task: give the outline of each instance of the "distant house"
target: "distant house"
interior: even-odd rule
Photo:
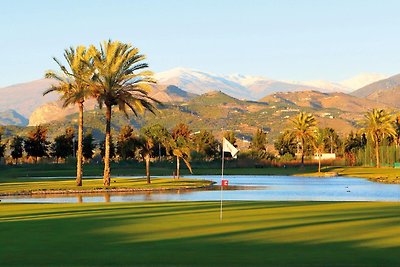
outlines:
[[[322,153],[321,156],[321,160],[332,160],[336,159],[336,154],[334,153]],[[313,158],[315,160],[319,160],[319,157],[316,153]]]

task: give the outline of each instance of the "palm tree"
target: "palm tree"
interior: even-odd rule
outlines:
[[[138,49],[129,44],[125,44],[118,41],[113,41],[109,40],[102,43],[99,50],[92,46],[90,49],[93,56],[94,70],[91,86],[101,109],[104,104],[106,108],[106,128],[105,145],[104,168],[104,175],[103,182],[106,187],[110,185],[110,136],[111,127],[112,107],[116,106],[128,116],[127,107],[133,112],[135,116],[147,110],[155,113],[156,109],[155,104],[159,102],[147,94],[151,89],[151,84],[156,82],[152,79],[153,72],[140,70],[147,68],[148,64],[140,62],[145,59],[144,55],[140,54]]]
[[[322,172],[321,171],[321,158],[325,148],[325,137],[324,133],[322,129],[317,129],[315,133],[315,137],[313,141],[313,146],[318,158],[318,173]]]
[[[154,141],[152,137],[148,135],[142,135],[137,138],[137,145],[139,153],[143,158],[145,162],[147,183],[149,184],[151,183],[150,172],[150,163],[151,155],[153,152],[154,145]]]
[[[291,121],[293,126],[294,126],[293,130],[292,130],[296,137],[300,146],[301,160],[301,165],[304,166],[304,149],[306,144],[314,139],[314,133],[316,122],[315,118],[312,114],[308,114],[304,112],[300,112],[296,117],[295,119]]]
[[[167,149],[169,142],[171,138],[171,135],[165,127],[159,124],[155,124],[150,126],[146,127],[141,130],[144,135],[152,138],[154,142],[154,146],[158,146],[158,160],[161,161],[161,150],[163,146],[166,150]]]
[[[373,109],[372,111],[368,112],[365,116],[366,131],[369,136],[374,144],[375,148],[376,163],[376,167],[380,168],[379,151],[380,142],[381,143],[385,137],[396,137],[396,130],[393,124],[392,116],[382,109]]]
[[[189,161],[190,157],[191,149],[191,131],[186,124],[181,123],[176,125],[172,132],[170,146],[172,153],[177,159],[176,172],[176,176],[178,180],[180,176],[180,160],[182,159],[188,168],[191,174],[192,173],[192,169]]]
[[[83,126],[83,113],[85,100],[92,95],[91,91],[88,85],[88,82],[92,75],[90,68],[90,56],[87,50],[84,46],[78,46],[75,50],[74,46],[64,50],[64,57],[68,64],[69,70],[58,60],[54,56],[54,60],[63,72],[62,76],[52,71],[48,71],[45,75],[45,77],[54,79],[59,82],[51,86],[52,87],[43,93],[43,96],[51,92],[56,92],[61,94],[60,100],[63,101],[63,106],[64,108],[70,105],[77,105],[79,110],[78,132],[77,157],[77,165],[76,186],[82,186],[82,164],[83,158],[82,154]]]

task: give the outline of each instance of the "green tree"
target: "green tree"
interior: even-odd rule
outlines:
[[[91,66],[91,57],[85,46],[79,46],[75,48],[73,47],[64,50],[64,57],[67,62],[68,67],[62,64],[59,60],[54,57],[54,60],[60,68],[64,75],[59,75],[52,71],[48,71],[45,76],[54,79],[59,83],[54,84],[50,89],[46,90],[43,94],[45,95],[51,92],[56,92],[61,94],[60,100],[63,101],[63,107],[66,107],[70,105],[77,105],[79,111],[78,130],[77,157],[77,165],[76,186],[82,186],[82,172],[83,174],[82,166],[83,154],[82,150],[83,148],[82,144],[83,140],[83,118],[84,104],[85,100],[92,96],[92,92],[89,86],[89,81],[93,75]]]
[[[286,154],[290,154],[293,158],[295,155],[297,146],[296,137],[294,133],[294,132],[287,130],[280,134],[274,144],[275,148],[281,156],[285,155]]]
[[[6,144],[2,144],[2,131],[0,131],[0,161],[2,157],[3,159],[5,155]]]
[[[63,158],[64,159],[69,156],[73,155],[74,147],[74,141],[73,143],[74,137],[74,130],[72,127],[68,127],[65,134],[58,136],[55,138],[53,143],[51,146],[51,155],[56,158],[56,162],[58,163],[59,162],[59,158]]]
[[[150,172],[150,162],[153,151],[154,145],[154,141],[151,135],[141,134],[136,140],[136,146],[139,153],[142,157],[145,163],[146,173],[147,183],[149,184],[151,183]]]
[[[361,135],[353,132],[350,132],[344,142],[344,150],[346,158],[348,158],[350,162],[350,165],[354,165],[356,160],[355,159],[355,154],[356,154],[358,150],[363,149],[366,147],[367,142],[365,134]]]
[[[25,139],[24,144],[24,148],[28,156],[33,157],[35,161],[36,164],[39,156],[40,157],[48,156],[48,150],[49,142],[46,140],[47,136],[47,128],[44,127],[39,125],[40,126],[36,126],[33,130],[28,133],[28,137]]]
[[[267,150],[266,145],[267,147],[267,134],[261,129],[257,129],[252,139],[250,147],[252,150],[259,151],[265,151]]]
[[[197,153],[203,155],[208,159],[212,159],[218,156],[219,156],[219,143],[215,138],[212,132],[205,130],[201,130],[201,131],[195,134],[193,138],[193,142]]]
[[[96,146],[94,143],[94,139],[92,134],[91,132],[87,132],[84,137],[83,140],[82,145],[83,143],[83,152],[82,150],[83,156],[86,161],[92,159],[94,154],[94,149],[95,151]]]
[[[323,130],[318,128],[316,131],[313,141],[313,145],[315,153],[313,154],[316,154],[318,158],[318,173],[322,172],[321,171],[321,163],[322,153],[324,152],[325,146],[325,137],[324,132]]]
[[[69,148],[70,148],[67,140],[65,136],[66,135],[59,135],[61,136],[57,136],[54,140],[54,143],[52,143],[51,148],[51,156],[55,157],[57,163],[59,162],[59,158],[65,158],[70,155]]]
[[[147,63],[142,63],[146,56],[140,54],[138,49],[129,44],[125,44],[118,41],[114,41],[109,40],[102,43],[99,50],[92,46],[91,49],[93,56],[94,68],[95,68],[91,86],[92,87],[100,107],[106,106],[106,125],[104,167],[104,173],[103,182],[105,186],[110,186],[110,146],[112,107],[116,106],[128,116],[127,107],[137,116],[138,114],[148,110],[155,114],[155,104],[159,102],[148,95],[148,93],[151,89],[151,84],[155,82],[152,77],[152,72],[148,71],[140,71],[148,67]]]
[[[169,142],[171,138],[171,136],[167,129],[163,126],[159,124],[155,124],[150,126],[142,128],[141,132],[145,135],[151,137],[154,143],[154,147],[158,150],[158,155],[160,161],[161,157],[164,151],[164,155],[165,154],[168,147]]]
[[[191,174],[192,170],[190,163],[191,146],[192,142],[191,137],[191,131],[186,124],[181,123],[176,125],[172,131],[171,136],[170,146],[172,153],[176,158],[176,176],[179,180],[180,174],[180,160],[182,159],[188,168]]]
[[[223,136],[228,141],[233,145],[236,147],[237,147],[236,143],[237,139],[236,140],[235,133],[232,131],[226,131]]]
[[[10,145],[11,151],[11,155],[14,160],[16,165],[18,163],[18,159],[22,158],[23,154],[23,138],[19,136],[15,136],[12,140]]]
[[[324,128],[323,130],[322,128],[322,132],[324,143],[325,151],[329,152],[330,153],[338,153],[338,151],[342,144],[342,141],[341,141],[339,136],[336,131],[332,128]]]
[[[295,118],[296,119],[291,120],[293,128],[292,131],[296,137],[297,140],[300,147],[301,161],[301,165],[304,166],[304,162],[305,148],[308,145],[312,144],[312,142],[314,138],[314,132],[316,124],[316,122],[315,118],[312,114],[308,114],[304,112],[300,112]]]
[[[365,119],[366,131],[369,137],[375,148],[376,166],[378,168],[380,167],[379,148],[380,144],[385,137],[396,137],[396,130],[394,126],[392,116],[388,113],[382,109],[374,109],[365,115]]]
[[[131,126],[127,125],[123,127],[120,130],[117,141],[117,154],[124,160],[128,159],[129,158],[134,158],[135,154],[135,143],[134,130]]]

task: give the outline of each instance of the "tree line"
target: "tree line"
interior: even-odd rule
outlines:
[[[374,152],[367,155],[375,160],[375,166],[380,167],[380,148],[381,144],[399,146],[400,120],[394,120],[390,114],[383,110],[374,109],[366,114],[363,123],[365,127],[355,133],[351,131],[346,138],[341,138],[333,128],[317,128],[317,121],[313,114],[301,112],[294,118],[290,120],[290,127],[278,136],[274,144],[274,151],[268,141],[268,133],[258,128],[252,138],[248,149],[241,152],[241,157],[250,158],[256,160],[280,160],[284,162],[288,162],[298,157],[303,165],[305,156],[319,156],[319,172],[322,153],[333,153],[349,158],[349,164],[353,165],[358,152],[366,148],[368,144],[374,148]],[[208,129],[195,132],[186,124],[180,123],[170,130],[159,124],[144,127],[139,130],[134,129],[131,125],[126,125],[114,136],[115,142],[110,138],[109,158],[117,160],[136,160],[145,162],[147,180],[150,184],[150,161],[175,158],[176,164],[175,175],[180,177],[180,163],[183,161],[191,173],[191,160],[202,161],[213,161],[221,158],[221,143]],[[35,162],[42,157],[53,157],[57,163],[62,159],[75,156],[78,146],[75,137],[75,129],[71,127],[65,129],[65,133],[54,138],[53,142],[47,141],[47,128],[43,126],[36,126],[25,138],[17,136],[11,139],[9,150],[12,158],[16,163],[22,158],[24,153]],[[89,161],[94,157],[96,147],[104,161],[106,153],[106,141],[96,142],[89,130],[82,139],[82,156],[84,161]],[[234,131],[227,131],[223,135],[227,140],[236,146],[238,141]],[[0,158],[5,156],[6,145],[1,143],[1,132],[0,134]]]
[[[381,145],[397,147],[400,143],[400,123],[399,118],[395,118],[389,113],[382,109],[373,109],[367,112],[364,119],[361,123],[364,127],[357,132],[350,132],[349,135],[342,140],[333,128],[326,128],[322,129],[317,126],[317,122],[313,114],[301,112],[291,121],[292,128],[287,130],[279,136],[275,144],[275,148],[281,156],[292,156],[299,155],[301,158],[301,164],[304,165],[304,156],[308,154],[317,155],[320,159],[323,152],[337,153],[341,153],[350,160],[350,165],[354,164],[357,153],[361,150],[365,149],[368,145],[373,147],[374,155],[370,154],[369,157],[374,161],[377,168],[381,167]]]

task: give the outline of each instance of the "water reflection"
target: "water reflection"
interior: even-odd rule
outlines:
[[[400,202],[400,185],[393,185],[374,183],[365,179],[357,178],[333,177],[326,177],[322,178],[312,177],[274,176],[226,176],[230,185],[238,186],[248,188],[245,190],[228,190],[224,191],[224,200],[267,200],[290,201],[389,201]],[[61,195],[30,196],[12,197],[1,197],[2,202],[45,202],[54,203],[72,202],[76,203],[91,202],[111,202],[160,201],[216,201],[220,200],[220,192],[211,190],[176,190],[178,191],[123,193],[112,193]],[[215,176],[186,176],[189,178],[195,178],[213,180],[218,182],[219,178]]]

